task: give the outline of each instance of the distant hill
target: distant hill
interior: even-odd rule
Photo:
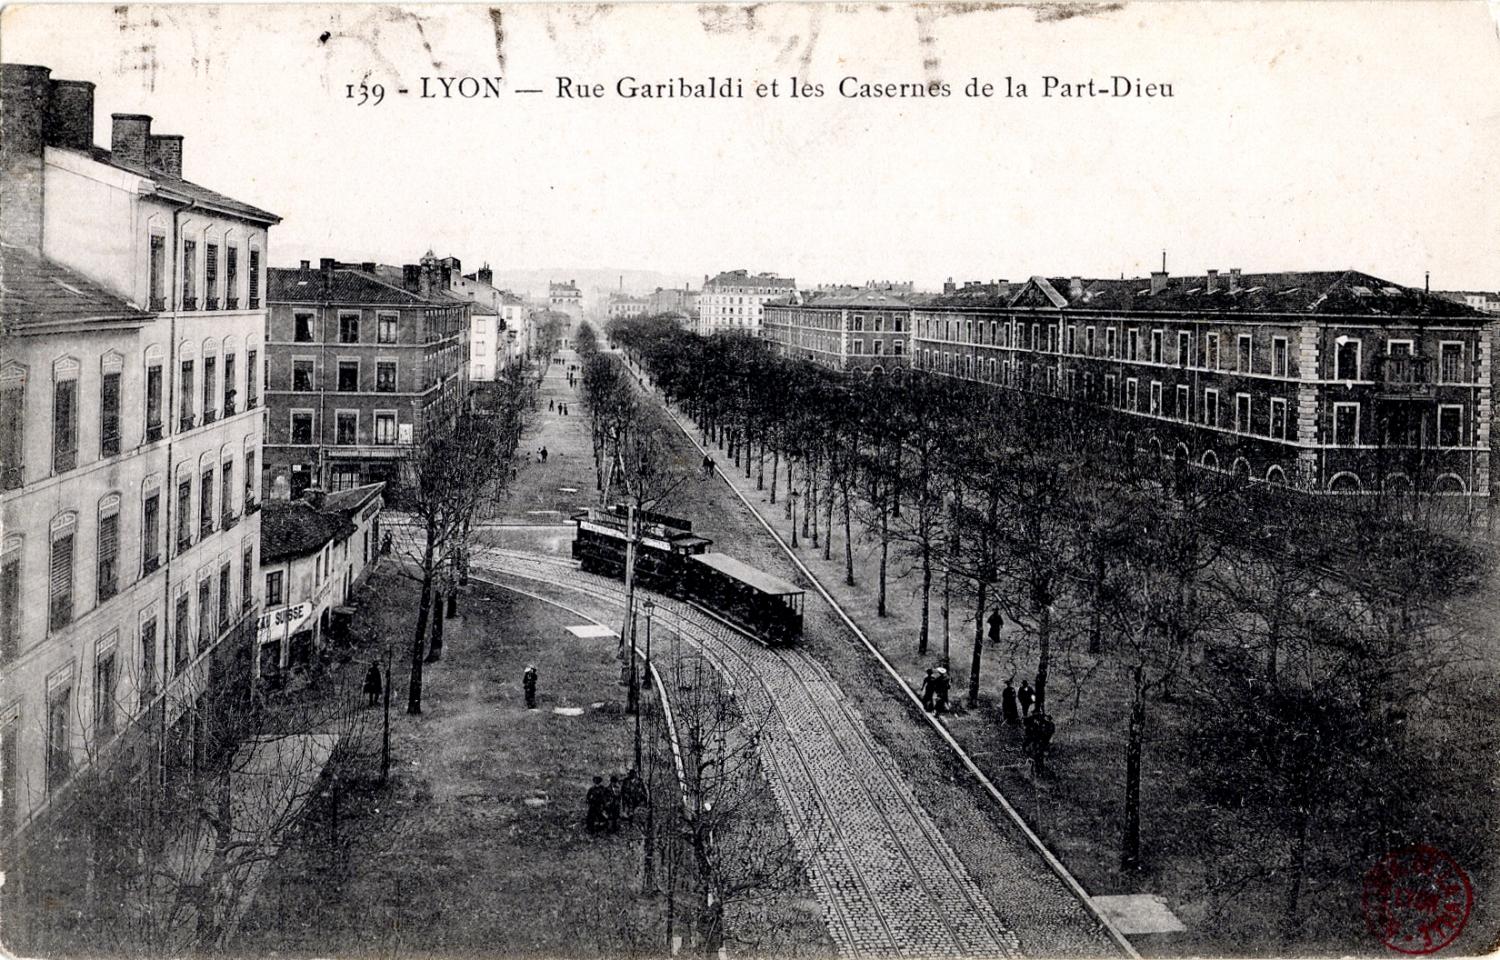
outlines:
[[[586,304],[591,302],[597,290],[614,291],[620,289],[622,276],[624,291],[638,294],[652,292],[658,287],[681,287],[688,283],[695,289],[702,285],[702,275],[672,274],[657,271],[567,267],[552,269],[508,269],[493,267],[495,286],[524,295],[528,294],[543,297],[547,294],[549,282],[573,280],[582,293]],[[478,266],[465,263],[465,272],[471,272]]]

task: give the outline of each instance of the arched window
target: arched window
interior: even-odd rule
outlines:
[[[1269,467],[1266,473],[1265,479],[1267,483],[1277,485],[1284,486],[1286,481],[1284,470],[1279,466],[1273,466]]]
[[[1219,470],[1219,463],[1216,454],[1211,450],[1205,452],[1200,459],[1202,466],[1208,469],[1215,470]]]
[[[1335,475],[1330,481],[1328,486],[1329,492],[1348,494],[1359,493],[1362,488],[1358,476],[1351,472],[1342,472]]]
[[[1455,474],[1449,473],[1438,477],[1434,484],[1434,489],[1436,493],[1448,495],[1461,494],[1466,493],[1466,487],[1462,479]]]

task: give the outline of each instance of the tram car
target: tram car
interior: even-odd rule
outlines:
[[[695,602],[772,643],[790,643],[802,635],[804,590],[723,553],[709,552],[712,540],[693,534],[691,521],[649,511],[640,511],[636,519],[637,533],[635,579],[642,587]],[[590,507],[572,517],[577,527],[571,553],[583,571],[623,580],[625,575],[628,511],[622,504],[606,508]]]

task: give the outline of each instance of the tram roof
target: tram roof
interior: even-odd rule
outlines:
[[[691,558],[752,587],[761,593],[774,596],[803,594],[805,591],[773,575],[766,573],[723,553],[709,552],[695,555]]]

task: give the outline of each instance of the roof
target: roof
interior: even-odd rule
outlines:
[[[309,555],[317,551],[330,542],[347,537],[355,531],[355,525],[341,512],[328,513],[316,510],[305,500],[292,501],[268,500],[263,504],[261,524],[261,563],[267,563]]]
[[[20,336],[46,333],[79,324],[101,327],[126,328],[138,327],[150,321],[153,315],[141,310],[78,273],[20,246],[0,243],[0,333]]]
[[[782,287],[790,289],[795,287],[795,280],[791,278],[784,278],[765,273],[752,275],[746,270],[735,270],[722,272],[706,282],[704,286],[749,286],[762,287],[767,286]]]
[[[794,586],[786,581],[752,567],[724,553],[709,552],[692,556],[693,559],[732,578],[750,586],[764,594],[776,596],[783,595],[799,595],[805,593],[804,589]]]
[[[842,309],[908,309],[912,306],[913,296],[878,290],[861,289],[851,292],[816,294],[805,298],[799,306]],[[771,305],[782,305],[786,301],[773,301]]]
[[[320,269],[274,268],[268,270],[268,302],[315,302],[375,304],[401,306],[427,305],[435,301],[403,288],[400,268],[378,264],[373,274],[349,264],[340,264],[331,269],[327,281]],[[454,295],[450,292],[442,300],[472,305],[476,302]]]
[[[323,508],[324,512],[340,512],[351,514],[362,509],[383,492],[385,485],[382,481],[345,490],[331,492],[325,496]]]
[[[139,175],[155,182],[159,190],[167,194],[175,194],[177,198],[192,200],[199,205],[237,216],[269,225],[279,223],[281,219],[278,215],[219,193],[210,189],[165,172],[119,160],[108,150],[94,145],[90,152],[91,157],[96,161]]]

